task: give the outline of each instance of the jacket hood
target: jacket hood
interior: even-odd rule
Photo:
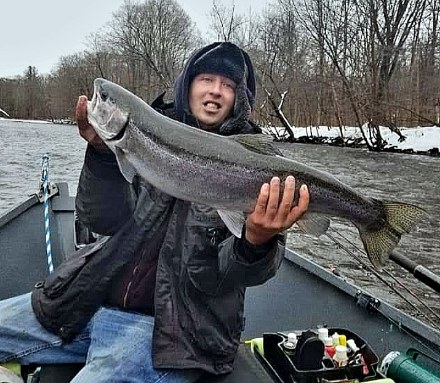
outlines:
[[[177,119],[187,124],[195,126],[196,121],[189,108],[188,93],[189,95],[189,87],[193,78],[200,73],[215,73],[224,75],[232,79],[237,83],[236,94],[233,116],[224,122],[219,129],[219,133],[227,135],[239,133],[244,133],[241,125],[248,120],[255,105],[256,89],[256,85],[254,69],[249,55],[235,44],[228,42],[215,42],[196,51],[189,57],[182,71],[177,78],[174,85],[174,106]]]

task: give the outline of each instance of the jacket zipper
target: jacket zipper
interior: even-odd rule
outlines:
[[[132,277],[133,277],[128,284],[124,295],[123,302],[123,307],[126,308],[127,308],[127,301],[131,286],[134,278],[139,268],[139,262],[134,268],[132,273]]]

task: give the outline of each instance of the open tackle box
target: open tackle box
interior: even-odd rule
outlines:
[[[297,335],[297,344],[293,352],[285,348],[285,343],[288,339],[288,332],[264,333],[260,347],[254,347],[254,354],[267,369],[274,380],[280,383],[315,383],[338,382],[360,382],[373,379],[376,375],[376,368],[379,360],[377,355],[365,340],[349,330],[341,328],[328,328],[328,334],[344,334],[347,339],[352,339],[359,350],[342,366],[326,353],[323,342],[319,338],[316,330],[291,331]]]

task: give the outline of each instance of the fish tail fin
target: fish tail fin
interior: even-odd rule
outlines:
[[[402,234],[410,232],[416,224],[427,211],[415,205],[392,201],[380,200],[375,200],[382,208],[384,215],[384,221],[372,228],[359,228],[360,235],[366,252],[371,262],[376,269],[381,270],[388,259],[391,252],[397,245],[401,238]]]

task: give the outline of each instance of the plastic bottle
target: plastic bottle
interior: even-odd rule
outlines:
[[[347,345],[348,347],[351,351],[351,353],[356,353],[359,349],[359,347],[358,347],[353,339],[348,339],[347,341]]]
[[[323,327],[317,329],[318,334],[318,338],[322,340],[324,343],[324,341],[328,336],[328,329]]]
[[[336,352],[335,347],[333,344],[332,338],[328,337],[324,340],[325,350],[326,354],[332,359],[335,353]]]
[[[347,365],[348,359],[347,352],[347,348],[346,346],[338,345],[335,349],[336,351],[333,357],[333,361],[335,362],[336,366],[341,367]]]
[[[336,331],[332,336],[333,345],[336,347],[338,344],[339,346],[339,335]]]
[[[283,345],[284,352],[290,357],[292,357],[296,354],[295,353],[297,342],[297,335],[294,333],[288,333],[287,338],[284,342]]]
[[[347,346],[347,340],[345,335],[341,334],[339,336],[339,345],[346,346]]]

